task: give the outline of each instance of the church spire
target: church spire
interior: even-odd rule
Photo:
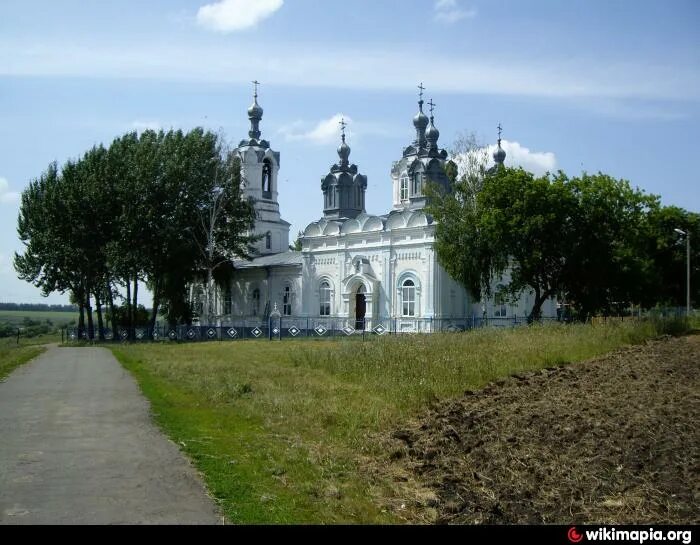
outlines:
[[[501,144],[501,136],[502,128],[500,122],[497,127],[498,129],[498,134],[497,149],[494,151],[493,156],[496,166],[503,166],[504,161],[506,157],[506,152],[502,149]]]
[[[328,174],[321,179],[321,186],[324,196],[324,217],[336,219],[345,218],[354,218],[365,211],[365,194],[367,186],[367,177],[359,173],[357,165],[349,163],[350,147],[347,143],[345,129],[347,124],[342,117],[339,123],[341,130],[341,143],[337,149],[339,161],[331,166]]]
[[[430,108],[430,121],[427,129],[425,135],[425,137],[428,143],[428,147],[429,151],[437,151],[438,147],[437,143],[439,138],[440,133],[434,124],[434,109],[436,105],[431,98],[428,103]]]
[[[423,112],[422,108],[424,103],[423,98],[423,92],[425,88],[422,83],[418,87],[420,91],[418,104],[419,106],[419,111],[413,119],[413,123],[416,130],[416,139],[415,143],[418,149],[424,148],[426,144],[425,131],[429,121],[427,117]]]
[[[248,110],[248,114],[251,125],[248,135],[252,139],[259,139],[261,135],[259,124],[263,115],[263,110],[257,102],[258,94],[258,86],[260,83],[255,79],[252,83],[254,84],[254,101]]]
[[[341,127],[341,136],[342,142],[338,148],[337,151],[340,159],[339,166],[345,168],[349,166],[349,156],[351,150],[349,146],[346,142],[345,128],[347,124],[342,117],[339,123]]]

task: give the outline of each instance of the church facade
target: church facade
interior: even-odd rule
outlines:
[[[445,168],[449,159],[447,151],[438,147],[439,132],[435,125],[431,102],[430,117],[423,113],[422,89],[417,112],[413,119],[415,138],[392,165],[390,175],[393,191],[393,208],[383,215],[367,214],[365,200],[367,178],[351,160],[343,125],[337,160],[322,177],[320,186],[323,196],[322,217],[308,224],[303,232],[301,251],[289,250],[289,223],[282,219],[278,198],[278,176],[282,158],[261,135],[260,125],[263,114],[255,93],[253,105],[248,110],[251,130],[234,151],[240,160],[244,195],[255,198],[257,217],[254,233],[261,236],[254,260],[236,260],[233,281],[227,292],[222,293],[217,302],[217,320],[222,326],[243,319],[264,321],[276,310],[288,326],[298,319],[300,327],[322,327],[330,321],[347,332],[362,330],[427,331],[468,327],[469,320],[488,318],[506,319],[526,316],[533,299],[525,293],[516,304],[505,304],[495,298],[478,302],[444,270],[438,261],[435,246],[435,223],[425,209],[424,187],[428,180],[450,190]],[[543,316],[556,316],[556,303],[552,300],[543,305]],[[502,164],[505,157],[500,140],[494,159]]]

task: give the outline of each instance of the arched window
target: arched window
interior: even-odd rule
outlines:
[[[330,316],[331,312],[331,290],[330,285],[327,281],[323,281],[320,286],[319,298],[320,302],[320,309],[319,314],[322,316]]]
[[[272,241],[270,232],[267,232],[265,238],[265,248],[269,250],[270,248],[271,250],[271,243]]]
[[[409,200],[409,178],[406,176],[402,176],[400,179],[400,201],[405,202]]]
[[[290,286],[285,286],[283,294],[283,315],[287,316],[291,316],[292,312],[292,294]]]
[[[411,193],[414,196],[420,196],[422,192],[421,184],[422,180],[422,174],[420,173],[415,173],[413,177],[413,185]]]
[[[501,293],[497,293],[494,297],[494,317],[507,317],[507,310],[505,297]]]
[[[252,301],[252,315],[256,317],[259,313],[260,299],[260,290],[256,288],[256,289],[253,290]]]
[[[263,161],[262,176],[262,188],[263,198],[271,199],[272,195],[271,186],[271,180],[272,170],[270,162],[267,158]]]
[[[402,297],[402,316],[416,316],[416,289],[414,281],[409,278],[402,283],[401,293]]]

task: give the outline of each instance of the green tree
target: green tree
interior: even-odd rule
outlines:
[[[15,267],[20,277],[35,284],[46,295],[54,291],[70,293],[80,310],[80,328],[84,327],[87,315],[88,329],[92,331],[92,299],[96,306],[99,331],[104,326],[102,308],[106,301],[112,326],[125,325],[131,330],[137,322],[139,282],[145,281],[154,294],[152,326],[162,304],[170,323],[190,320],[192,314],[187,303],[187,285],[205,277],[209,285],[230,277],[232,256],[247,256],[251,239],[245,235],[254,220],[252,204],[240,198],[240,168],[222,148],[223,142],[214,134],[199,128],[185,133],[181,131],[128,133],[114,140],[108,148],[94,147],[78,160],[67,160],[61,169],[54,163],[24,191],[18,221],[18,234],[26,249],[15,255]],[[125,290],[125,312],[116,312],[114,300],[121,288]]]
[[[436,221],[436,247],[439,259],[448,272],[478,298],[492,293],[496,284],[500,279],[499,291],[512,299],[529,290],[535,297],[529,316],[530,321],[540,319],[542,304],[550,297],[557,296],[575,305],[581,319],[598,312],[617,312],[633,303],[649,306],[657,295],[659,260],[649,252],[649,242],[654,230],[652,218],[658,209],[658,198],[632,188],[628,182],[599,173],[569,179],[563,172],[537,177],[523,170],[503,167],[485,174],[481,181],[469,181],[464,177],[455,181],[453,193],[436,197],[429,208]]]
[[[299,230],[296,239],[295,239],[294,243],[289,245],[289,250],[296,251],[301,251],[302,249],[302,245],[303,231]]]
[[[690,233],[691,247],[691,293],[691,305],[695,307],[700,303],[700,214],[688,211],[675,206],[653,208],[649,217],[648,253],[653,259],[653,283],[649,290],[653,295],[654,303],[673,306],[685,306],[686,298],[686,248],[685,239],[679,236],[673,229],[678,229]]]
[[[86,281],[83,268],[84,262],[81,246],[83,242],[82,234],[76,224],[81,220],[79,207],[73,182],[77,168],[73,162],[68,162],[60,172],[55,162],[49,165],[47,169],[39,178],[32,180],[22,194],[17,228],[18,236],[24,247],[24,252],[14,254],[14,266],[19,278],[26,280],[39,288],[44,296],[53,292],[68,293],[79,306],[79,327],[85,327],[85,307]]]
[[[228,284],[232,277],[234,258],[248,258],[254,251],[253,243],[261,237],[248,234],[254,226],[255,212],[252,202],[242,198],[241,190],[240,161],[219,144],[212,152],[209,175],[204,179],[205,183],[202,202],[197,206],[198,221],[194,223],[193,238],[199,251],[196,262],[200,265],[200,276],[203,280],[205,297],[202,317],[205,323],[211,323],[216,289]]]
[[[566,182],[577,206],[572,209],[574,230],[567,253],[567,270],[564,283],[567,300],[574,304],[582,319],[597,313],[618,314],[633,304],[652,305],[656,299],[654,280],[654,258],[648,251],[648,242],[650,235],[650,216],[658,207],[658,198],[631,187],[629,181],[616,179],[601,173],[592,175],[585,173]]]

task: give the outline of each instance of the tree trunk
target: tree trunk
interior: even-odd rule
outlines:
[[[100,341],[104,341],[104,327],[102,309],[102,305],[98,294],[96,292],[95,297],[95,303],[97,315],[98,327],[98,337]]]
[[[126,301],[127,305],[126,326],[129,337],[131,334],[132,321],[131,300],[131,290],[130,279],[128,276],[126,279]]]
[[[83,302],[81,298],[78,302],[79,310],[78,334],[78,338],[81,338],[85,327],[84,303]]]
[[[137,324],[138,310],[138,276],[136,273],[134,276],[133,299],[133,303],[132,307],[134,326],[135,328]]]
[[[115,313],[113,297],[111,280],[107,279],[106,285],[107,303],[111,319],[111,326],[113,334],[116,339],[117,331],[117,325]]]
[[[213,270],[209,266],[207,276],[206,299],[205,303],[206,307],[204,313],[206,317],[206,323],[203,325],[212,325],[211,313],[212,309],[213,301]]]
[[[85,295],[85,303],[87,318],[88,336],[91,341],[94,337],[94,325],[92,313],[92,308],[90,298],[90,289],[87,287]]]
[[[151,336],[156,326],[156,323],[160,301],[160,293],[159,281],[160,280],[156,279],[153,284],[153,303],[152,314],[149,320],[149,327],[151,331]]]
[[[530,324],[536,321],[539,322],[542,318],[542,311],[541,307],[546,300],[552,295],[552,290],[547,290],[543,293],[541,292],[539,287],[535,287],[535,301],[532,309],[527,319],[527,323]]]

